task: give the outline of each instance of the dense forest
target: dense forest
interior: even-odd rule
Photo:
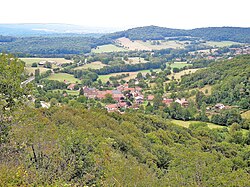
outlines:
[[[60,105],[54,105],[49,109],[35,109],[31,101],[30,96],[34,95],[31,83],[24,87],[20,87],[21,82],[25,79],[23,62],[9,55],[1,54],[0,59],[0,141],[0,186],[177,186],[250,186],[250,134],[249,130],[242,131],[240,126],[234,122],[230,127],[210,129],[206,123],[195,123],[186,128],[175,125],[168,119],[163,118],[159,115],[153,115],[134,111],[123,114],[115,113],[109,113],[99,107],[89,107],[81,102],[81,96],[76,100],[72,100]],[[249,68],[249,55],[235,60],[228,67],[221,76],[227,77],[230,69],[234,69],[234,64],[238,66],[243,62],[247,64],[241,68]],[[241,77],[246,76],[242,72]],[[249,70],[247,75],[249,79]],[[243,71],[240,67],[239,71]]]
[[[88,53],[92,50],[91,49],[96,47],[99,45],[110,43],[109,39],[103,38],[81,37],[24,37],[20,38],[6,37],[0,37],[1,42],[0,43],[0,51],[8,52],[12,53],[21,54],[18,56],[33,55],[54,56],[58,55],[73,54],[81,54]]]
[[[207,85],[213,85],[212,94],[205,100],[209,103],[221,102],[232,105],[236,105],[240,106],[245,109],[249,108],[250,98],[250,56],[248,55],[237,57],[231,60],[227,60],[219,61],[212,63],[206,68],[198,71],[194,74],[182,77],[181,82],[181,88],[201,88]]]
[[[178,37],[182,40],[183,40],[183,36],[190,37],[195,37],[200,38],[205,40],[220,41],[232,41],[246,43],[250,43],[250,28],[227,27],[218,27],[200,28],[188,30],[178,29],[173,29],[161,27],[153,26],[147,26],[145,27],[140,27],[127,30],[106,35],[106,37],[111,37],[109,38],[116,39],[122,37],[126,37],[132,40],[162,40],[166,38],[167,37]],[[185,39],[188,40],[188,38]]]

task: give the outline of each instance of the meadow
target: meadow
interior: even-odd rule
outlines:
[[[103,82],[107,82],[109,79],[109,77],[118,75],[125,74],[129,73],[129,76],[122,79],[127,81],[128,81],[128,80],[136,78],[137,74],[140,72],[144,75],[146,75],[146,73],[150,73],[150,70],[140,70],[142,71],[130,72],[125,72],[115,73],[104,75],[99,75],[99,79]],[[154,69],[155,73],[156,72],[160,71],[160,69]]]
[[[213,41],[207,41],[205,44],[209,46],[216,47],[225,47],[237,44],[237,45],[240,44],[241,44],[241,43],[229,41],[219,41],[221,42]]]
[[[38,63],[42,61],[54,61],[61,64],[73,62],[71,60],[67,60],[63,58],[20,58],[21,60],[25,62],[26,67],[31,67],[32,63]]]
[[[52,80],[56,80],[62,82],[73,83],[80,82],[80,80],[76,78],[72,75],[65,73],[55,73],[57,74],[52,74],[46,79]]]
[[[96,61],[91,63],[85,64],[84,65],[74,68],[75,70],[84,69],[90,69],[88,68],[93,69],[100,69],[108,65],[104,64],[100,61]]]
[[[127,51],[127,50],[121,47],[118,47],[112,44],[109,44],[105,45],[99,46],[94,49],[91,50],[92,53],[101,53],[116,52]]]

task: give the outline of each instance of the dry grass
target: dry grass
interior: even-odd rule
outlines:
[[[151,49],[152,50],[159,50],[168,48],[172,48],[174,49],[179,48],[183,48],[184,46],[184,44],[180,42],[171,40],[172,41],[158,41],[161,43],[158,45],[153,45],[152,41],[147,41],[145,42],[141,41],[137,41],[141,44]]]
[[[241,114],[242,118],[246,119],[250,119],[250,110],[247,111]]]
[[[191,123],[200,123],[197,121],[189,121],[175,120],[171,120],[171,122],[175,124],[183,127],[188,128]],[[209,125],[207,126],[211,129],[218,128],[222,128],[226,126],[217,125],[212,123],[205,123]]]
[[[151,51],[152,49],[142,44],[138,41],[131,41],[130,39],[123,37],[116,40],[116,42],[120,44],[120,45],[126,49],[131,50],[142,50]]]
[[[126,64],[137,64],[149,62],[143,59],[145,58],[135,57],[130,57],[128,61],[125,61]]]
[[[51,70],[49,68],[37,67],[25,67],[25,72],[26,70],[27,74],[33,73],[34,74],[36,69],[39,69],[40,71],[40,73],[44,73],[49,70]]]
[[[26,65],[26,67],[31,67],[32,63],[39,63],[41,61],[54,61],[61,64],[65,63],[69,63],[73,61],[69,60],[67,60],[63,58],[19,58],[24,61]]]
[[[99,46],[96,48],[91,50],[92,53],[103,53],[114,52],[127,51],[127,50],[121,47],[118,47],[112,44],[110,44],[106,45]]]
[[[82,69],[89,69],[87,68],[94,69],[100,69],[108,65],[104,64],[100,61],[96,61],[88,64],[85,64],[76,68],[74,68],[75,70],[79,69],[77,70]]]

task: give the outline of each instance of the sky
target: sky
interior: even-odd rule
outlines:
[[[118,0],[4,0],[1,2],[0,23],[64,23],[95,27],[128,28],[140,26],[154,25],[172,28],[190,29],[194,28],[216,26],[229,26],[250,27],[249,0],[163,0],[122,0],[124,1]]]

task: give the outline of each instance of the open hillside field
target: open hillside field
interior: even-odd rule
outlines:
[[[242,118],[246,119],[250,119],[250,110],[247,111],[241,114]]]
[[[149,62],[143,59],[145,58],[135,57],[130,57],[127,59],[129,60],[124,62],[127,64],[137,64]]]
[[[131,41],[130,39],[123,37],[116,40],[116,42],[120,44],[118,45],[120,45],[126,49],[131,50],[140,50],[138,51],[143,50],[149,51],[153,50],[149,47],[141,43],[139,42],[141,41],[134,40],[136,41]]]
[[[81,66],[74,68],[75,70],[84,69],[90,69],[88,68],[93,69],[100,69],[108,65],[104,64],[100,61],[96,61],[88,64],[85,64]]]
[[[103,81],[101,82],[107,82],[109,79],[109,77],[118,75],[125,74],[129,73],[129,76],[122,79],[127,81],[129,81],[127,80],[134,79],[136,77],[139,72],[140,72],[144,75],[147,75],[145,74],[150,72],[150,70],[140,70],[142,71],[130,72],[126,72],[114,73],[106,75],[99,75],[99,79]],[[154,69],[155,72],[160,71],[160,69]]]
[[[67,81],[65,82],[69,83],[73,83],[80,82],[80,80],[76,78],[73,77],[75,76],[65,73],[58,73],[50,75],[47,79],[52,80],[57,80],[61,82]]]
[[[196,121],[189,121],[175,120],[171,120],[171,122],[175,124],[183,127],[188,128],[191,123],[200,123]],[[213,129],[216,128],[222,128],[226,126],[217,125],[212,123],[211,123],[207,123],[209,128]]]
[[[179,68],[179,69],[184,67],[187,66],[191,66],[191,64],[187,64],[187,62],[173,62],[175,63],[171,63],[170,67],[173,68]],[[167,62],[167,67],[169,65]]]
[[[26,70],[27,74],[29,74],[33,73],[34,74],[36,69],[39,69],[40,71],[40,73],[44,73],[49,70],[51,70],[49,68],[39,67],[25,67],[25,72]]]
[[[185,45],[181,42],[176,41],[172,40],[170,41],[158,41],[159,43],[158,45],[154,44],[154,41],[145,41],[147,42],[141,41],[136,41],[143,45],[147,47],[152,50],[159,50],[168,48],[172,48],[174,49],[179,48],[183,48],[184,46]]]
[[[42,61],[53,61],[60,64],[73,62],[71,60],[67,60],[63,58],[19,58],[24,61],[26,65],[26,67],[31,67],[32,63],[38,63]]]
[[[57,89],[53,90],[53,92],[57,92],[62,93],[65,91],[68,93],[66,94],[73,95],[79,95],[79,91],[75,90],[69,90],[65,89],[59,90],[60,89]]]
[[[223,41],[219,42],[213,41],[207,41],[205,44],[209,46],[216,47],[225,47],[230,46],[236,44],[241,44],[241,43],[229,41]]]
[[[206,85],[206,86],[198,90],[202,91],[205,95],[211,95],[212,90],[212,86],[210,85]],[[207,89],[207,94],[206,92]]]
[[[194,73],[199,69],[186,69],[188,70],[184,70],[177,73],[173,73],[170,75],[168,75],[168,78],[171,79],[172,77],[173,75],[176,80],[181,79],[181,76],[188,74],[190,74]]]
[[[118,47],[112,44],[107,44],[109,45],[104,45],[96,47],[96,48],[91,50],[92,53],[101,53],[116,52],[127,51],[127,50],[121,47]]]

